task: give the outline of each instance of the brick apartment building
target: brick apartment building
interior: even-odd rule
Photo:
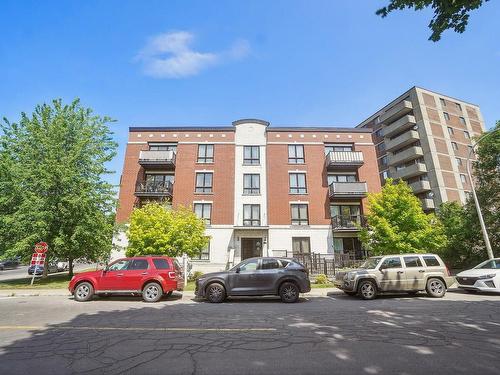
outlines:
[[[406,180],[421,200],[424,210],[431,211],[438,207],[442,202],[453,201],[464,203],[471,187],[466,168],[467,155],[472,144],[472,138],[481,134],[485,128],[479,106],[454,98],[417,87],[413,87],[404,93],[361,123],[357,128],[369,128],[373,130],[373,138],[377,152],[378,167],[382,184],[387,177]]]
[[[367,193],[380,191],[376,152],[372,140],[372,128],[319,128],[273,127],[263,120],[248,119],[233,122],[232,127],[130,127],[120,189],[117,222],[126,222],[133,208],[151,200],[161,200],[175,207],[179,205],[190,207],[207,223],[207,235],[211,237],[209,247],[203,251],[199,259],[193,260],[196,269],[218,270],[252,256],[291,256],[298,253],[319,253],[327,255],[347,253],[359,258],[363,253],[358,237],[358,224],[363,224]],[[127,244],[123,233],[120,238],[122,246]]]

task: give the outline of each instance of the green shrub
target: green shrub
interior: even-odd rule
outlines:
[[[315,283],[318,284],[329,284],[330,282],[328,278],[325,274],[320,274],[316,276],[316,280]]]
[[[189,277],[190,281],[194,281],[201,277],[203,274],[204,273],[200,271],[196,271]]]

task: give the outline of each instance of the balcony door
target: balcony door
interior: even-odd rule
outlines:
[[[361,223],[361,210],[360,205],[331,205],[330,208],[331,217],[336,223],[340,227],[355,227],[356,225]]]

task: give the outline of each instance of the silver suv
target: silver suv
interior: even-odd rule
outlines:
[[[349,295],[358,295],[362,298],[368,300],[376,298],[377,294],[381,292],[404,292],[415,295],[418,291],[426,291],[429,296],[439,298],[444,296],[447,288],[451,286],[455,280],[450,274],[446,266],[439,256],[432,254],[401,254],[399,255],[391,255],[371,257],[358,269],[337,273],[335,280],[335,285]]]

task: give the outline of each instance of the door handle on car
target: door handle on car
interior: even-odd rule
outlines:
[[[424,273],[426,271],[424,270],[419,270],[420,273]]]
[[[116,275],[117,277],[122,276],[123,276],[123,273],[120,273]]]
[[[397,271],[398,274],[400,274],[404,273],[404,271]]]
[[[142,272],[141,275],[148,275],[148,272]]]

